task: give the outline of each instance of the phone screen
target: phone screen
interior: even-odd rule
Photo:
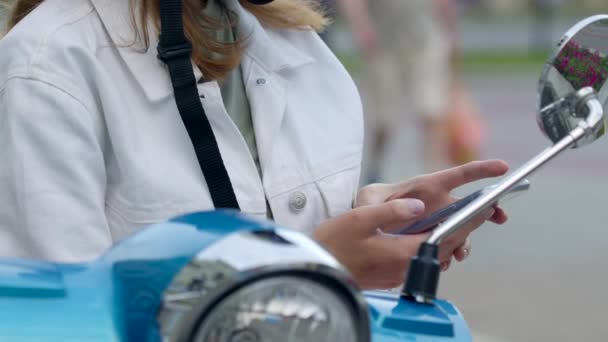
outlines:
[[[396,234],[407,235],[418,234],[426,232],[434,228],[439,224],[444,221],[456,212],[462,209],[488,191],[497,186],[493,185],[477,191],[455,202],[448,206],[438,210],[426,217],[401,230]],[[499,201],[504,201],[512,198],[517,195],[522,193],[530,188],[530,182],[527,180],[523,180],[503,196]]]

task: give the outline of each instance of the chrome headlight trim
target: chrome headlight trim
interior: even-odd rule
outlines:
[[[276,252],[285,252],[285,248],[291,249],[291,254],[297,256],[298,262],[284,257],[272,263],[259,264],[250,260],[245,262],[253,267],[236,268],[234,262],[228,262],[217,257],[216,252],[207,250],[202,252],[180,271],[165,292],[158,317],[163,341],[172,342],[190,341],[208,314],[224,299],[240,289],[260,280],[280,276],[300,277],[312,280],[324,286],[348,303],[353,316],[357,321],[355,325],[358,342],[369,342],[371,337],[369,317],[367,303],[362,295],[346,272],[336,264],[333,258],[327,259],[328,255],[317,250],[306,243],[307,238],[300,234],[289,231],[276,230],[270,231],[266,230],[257,232],[240,232],[226,237],[220,245],[236,247],[243,238],[261,238],[265,245],[264,254]],[[232,250],[230,259],[239,260],[234,256],[239,252]]]

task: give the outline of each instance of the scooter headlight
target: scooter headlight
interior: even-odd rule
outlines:
[[[159,320],[164,341],[228,342],[305,342],[338,341],[370,342],[369,318],[366,303],[334,258],[303,235],[291,231],[271,230],[233,234],[203,251],[178,274],[165,292]]]
[[[193,340],[211,342],[251,342],[274,341],[307,342],[312,341],[357,341],[355,322],[356,318],[347,300],[333,290],[310,279],[291,276],[280,276],[261,280],[239,289],[216,305],[208,316],[204,318]]]

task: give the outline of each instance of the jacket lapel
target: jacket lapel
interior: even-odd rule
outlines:
[[[287,81],[279,75],[275,73],[270,73],[261,68],[257,65],[251,63],[251,71],[250,75],[255,76],[246,81],[246,85],[247,95],[249,99],[257,145],[262,171],[262,175],[266,175],[268,166],[272,163],[272,158],[274,154],[274,145],[280,130],[286,110],[288,97],[287,90]]]
[[[227,7],[236,13],[239,19],[237,31],[247,41],[242,63],[243,75],[251,110],[259,156],[263,175],[267,174],[266,170],[273,162],[275,144],[281,128],[288,104],[289,89],[297,88],[297,85],[290,85],[288,79],[282,75],[292,69],[314,63],[314,58],[295,47],[292,43],[279,32],[262,26],[255,16],[246,10],[240,5],[238,0],[225,0]]]

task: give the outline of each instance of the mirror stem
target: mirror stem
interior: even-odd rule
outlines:
[[[436,229],[432,233],[426,242],[430,244],[440,244],[442,240],[456,231],[461,225],[491,206],[503,195],[509,191],[514,186],[551,160],[561,152],[569,148],[578,140],[584,136],[585,132],[585,128],[577,127],[571,133],[556,144],[546,149],[542,152],[498,183],[496,187],[484,194],[457,213],[453,215]]]
[[[583,121],[566,136],[554,145],[546,149],[498,183],[496,187],[484,194],[461,210],[453,215],[436,229],[433,232],[426,242],[430,244],[440,244],[442,240],[457,230],[463,223],[467,222],[472,218],[493,205],[506,193],[517,184],[565,150],[571,147],[579,140],[587,135],[595,134],[595,129],[601,121],[603,117],[603,109],[597,98],[594,94],[593,88],[584,88],[576,94],[581,99],[582,105],[586,107],[589,112],[587,119]]]
[[[572,147],[575,143],[588,134],[594,134],[598,123],[597,117],[603,118],[603,108],[595,96],[589,97],[589,89],[585,88],[577,94],[589,111],[588,120],[582,121],[565,137],[554,145],[546,149],[498,183],[496,187],[484,194],[461,210],[453,215],[436,229],[427,240],[419,249],[418,256],[412,259],[402,296],[420,303],[431,303],[435,298],[438,285],[440,269],[437,258],[438,252],[438,247],[442,240],[456,231],[472,218],[495,204],[499,198],[520,182],[568,148]]]

